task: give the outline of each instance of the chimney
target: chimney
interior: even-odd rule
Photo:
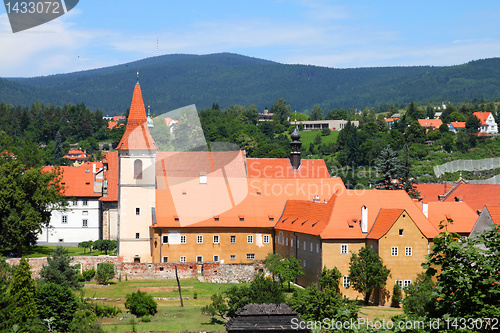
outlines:
[[[368,208],[365,206],[364,205],[361,209],[361,220],[360,222],[361,230],[363,233],[367,233],[368,225]]]
[[[422,202],[422,211],[424,215],[428,218],[428,203],[426,203]]]
[[[291,151],[290,152],[290,163],[293,169],[294,170],[298,170],[301,164],[301,149],[300,134],[297,129],[297,123],[295,123],[295,129],[293,133],[291,135],[292,142],[290,142]]]

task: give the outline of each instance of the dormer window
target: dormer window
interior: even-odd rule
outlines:
[[[138,159],[137,158],[134,162],[134,179],[142,179],[142,171],[143,167],[142,165],[142,161]]]

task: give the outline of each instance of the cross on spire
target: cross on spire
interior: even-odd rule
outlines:
[[[137,68],[137,83],[135,84],[139,84],[139,71]]]

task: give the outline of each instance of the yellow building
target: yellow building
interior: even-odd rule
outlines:
[[[364,246],[368,246],[378,253],[391,272],[385,291],[373,296],[374,301],[385,304],[394,283],[409,284],[423,270],[421,265],[425,260],[431,241],[438,231],[415,204],[405,191],[355,190],[344,190],[336,193],[325,202],[317,202],[298,200],[289,200],[283,213],[275,228],[277,242],[275,252],[294,256],[301,261],[304,269],[304,275],[298,279],[299,284],[306,285],[317,283],[323,267],[331,268],[336,267],[342,272],[341,292],[349,298],[362,298],[361,294],[350,288],[349,273],[350,257]]]

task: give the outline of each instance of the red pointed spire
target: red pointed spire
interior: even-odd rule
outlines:
[[[139,82],[137,82],[134,88],[134,90],[125,132],[117,147],[117,150],[156,150],[157,147],[149,131],[147,124],[147,120],[143,98]]]

